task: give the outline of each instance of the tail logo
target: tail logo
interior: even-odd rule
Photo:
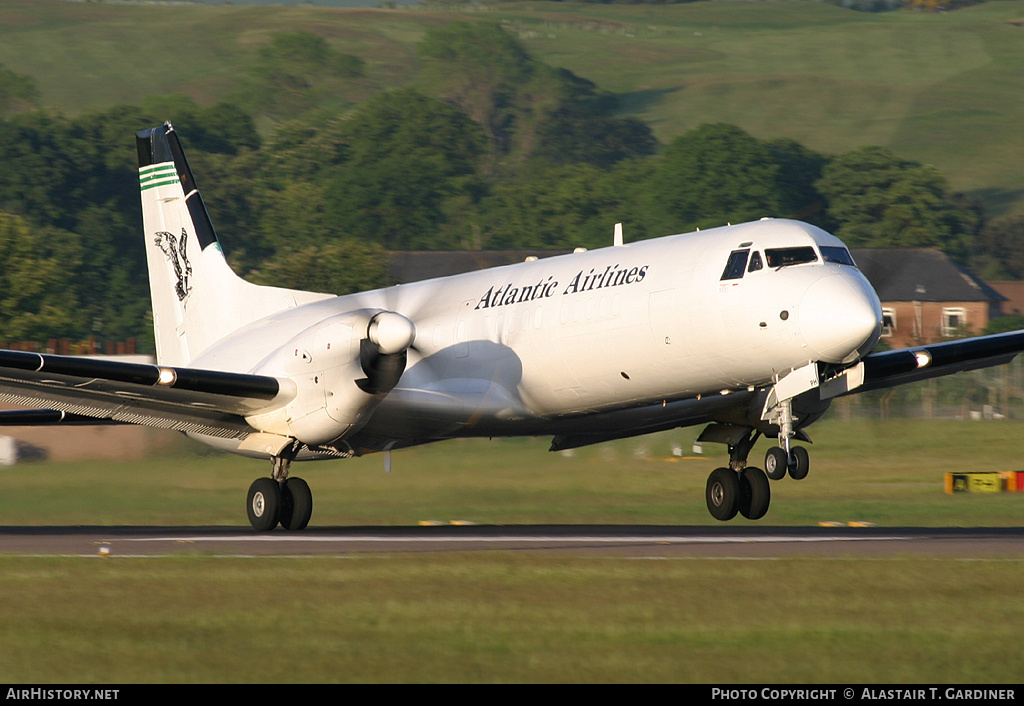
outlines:
[[[186,251],[187,233],[183,227],[180,238],[176,238],[172,233],[164,231],[156,232],[154,242],[162,251],[171,264],[177,280],[175,291],[180,301],[184,301],[192,289],[191,280],[192,269]]]

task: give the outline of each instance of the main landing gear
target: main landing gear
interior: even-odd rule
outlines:
[[[790,447],[788,438],[780,438],[780,446],[769,449],[765,457],[765,470],[746,465],[748,454],[761,434],[752,430],[741,438],[736,438],[729,444],[730,466],[716,469],[709,476],[706,487],[706,501],[709,512],[718,520],[729,521],[739,514],[748,519],[755,520],[762,518],[769,509],[771,496],[769,479],[778,481],[788,473],[794,479],[805,479],[809,469],[809,459],[807,451],[802,447]]]
[[[280,456],[273,457],[273,476],[260,478],[253,482],[249,489],[247,497],[247,514],[252,527],[258,531],[271,531],[279,524],[287,530],[301,530],[307,526],[312,514],[313,506],[312,496],[309,486],[303,479],[295,477],[289,478],[288,473],[292,459],[297,451],[297,445],[282,451]]]
[[[766,514],[770,503],[770,485],[765,472],[755,467],[746,467],[740,473],[724,467],[713,471],[709,477],[706,489],[707,506],[713,517],[722,521],[727,521],[733,518],[738,512],[748,519],[754,520],[759,519]]]

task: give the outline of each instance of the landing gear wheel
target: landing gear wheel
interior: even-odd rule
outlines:
[[[785,477],[788,466],[788,459],[785,449],[776,446],[769,449],[766,454],[765,459],[765,470],[767,477],[773,480],[779,480]]]
[[[309,486],[302,478],[290,477],[282,484],[280,522],[281,526],[289,530],[302,530],[307,526],[311,517],[313,506],[312,496]]]
[[[258,531],[271,531],[278,525],[282,500],[282,495],[279,483],[271,478],[259,478],[250,485],[247,497],[247,512],[249,520],[253,528]]]
[[[801,447],[793,447],[791,450],[791,458],[788,470],[791,477],[796,480],[804,479],[808,475],[809,467],[809,455],[805,448]]]
[[[707,506],[712,516],[721,521],[727,521],[733,518],[739,509],[740,497],[740,484],[738,474],[728,468],[718,468],[711,473],[708,479],[706,489],[706,498]]]
[[[767,513],[770,503],[770,484],[766,472],[754,467],[747,467],[739,475],[739,495],[738,510],[744,517],[750,520],[756,520],[761,518]]]

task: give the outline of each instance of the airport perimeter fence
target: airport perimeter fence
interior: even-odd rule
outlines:
[[[959,373],[944,377],[837,399],[832,406],[832,413],[848,418],[905,418],[974,420],[991,419],[1024,419],[1024,356],[1020,356],[1007,365]]]
[[[139,353],[137,339],[129,338],[120,341],[112,340],[100,340],[91,338],[81,341],[72,341],[68,339],[49,339],[45,344],[35,341],[0,341],[0,349],[63,355],[81,355],[85,356],[100,355],[135,355]]]

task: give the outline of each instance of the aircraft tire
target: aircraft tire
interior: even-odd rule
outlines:
[[[785,477],[788,467],[788,460],[786,452],[783,448],[777,446],[769,449],[765,456],[765,471],[768,478],[772,480],[779,480]]]
[[[789,474],[793,479],[798,480],[804,479],[808,475],[809,469],[809,456],[807,450],[802,447],[793,447],[791,450],[791,462],[788,469]]]
[[[253,482],[249,489],[247,497],[247,513],[251,526],[258,531],[269,531],[274,529],[279,521],[282,502],[282,495],[279,483],[271,478],[263,477]]]
[[[771,492],[768,477],[764,471],[755,467],[747,467],[739,474],[740,496],[738,509],[741,515],[750,520],[756,520],[762,518],[769,509]]]
[[[721,521],[731,520],[738,512],[740,501],[740,486],[739,475],[735,472],[728,468],[718,468],[711,473],[708,479],[706,489],[706,498],[707,506],[712,516]]]
[[[305,529],[312,515],[313,503],[311,491],[307,483],[302,478],[292,477],[286,480],[281,489],[282,500],[280,518],[280,525],[286,529],[295,531]]]

